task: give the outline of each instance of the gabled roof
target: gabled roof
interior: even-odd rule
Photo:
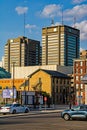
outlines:
[[[11,78],[11,74],[5,70],[5,69],[0,67],[0,79],[5,78]]]
[[[41,70],[42,71],[43,71],[53,77],[68,78],[71,78],[65,74],[58,72],[59,71],[49,70],[39,69],[35,71],[35,72],[28,76],[29,77],[30,77],[34,74]]]

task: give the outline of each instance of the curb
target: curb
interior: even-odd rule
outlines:
[[[31,111],[28,113],[16,114],[12,114],[4,115],[0,116],[0,118],[4,118],[13,117],[20,116],[31,115],[44,114],[50,113],[54,113],[58,112],[59,113],[63,111],[64,110],[42,110],[40,111],[35,111],[31,112]]]

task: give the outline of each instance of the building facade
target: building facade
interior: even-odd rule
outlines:
[[[40,42],[35,40],[29,39],[25,37],[20,37],[13,39],[9,39],[5,45],[4,57],[5,69],[9,72],[11,72],[11,68],[13,65],[14,62],[15,66],[28,66],[39,65],[40,61]]]
[[[35,95],[30,95],[35,97],[33,97],[34,99],[32,100],[36,101],[36,98],[40,98],[38,96],[44,92],[48,94],[50,96],[51,100],[50,104],[65,104],[69,102],[70,100],[71,83],[71,78],[68,76],[64,74],[57,71],[47,70],[39,69],[35,71],[31,74],[27,76],[27,78],[14,79],[14,85],[17,92],[17,100],[19,101],[21,96],[20,94],[25,91],[31,92],[35,92]],[[1,87],[2,86],[1,92],[5,89],[13,89],[13,79],[4,79],[2,80],[1,78],[0,83]],[[27,98],[27,100],[31,100],[31,98]],[[8,100],[10,100],[9,98]]]
[[[87,58],[87,50],[82,50],[80,53],[80,58]]]
[[[53,26],[42,28],[42,65],[48,65],[57,64],[61,66],[72,66],[73,64],[73,59],[75,58],[79,58],[79,41],[80,35],[79,37],[80,33],[79,30],[68,26],[62,25],[58,25],[60,26]]]
[[[28,76],[26,75],[29,75],[36,71],[38,69],[52,70],[57,71],[63,73],[67,75],[72,75],[73,69],[73,67],[71,66],[65,66],[51,65],[42,65],[40,66],[31,66],[17,67],[15,65],[14,70],[14,78],[18,79],[23,78]],[[11,75],[13,79],[13,67],[12,69],[12,75]]]
[[[87,73],[87,59],[78,59],[74,60],[74,69],[73,74],[74,80],[74,84],[76,95],[75,93],[76,97],[76,100],[78,104],[83,103],[85,103],[85,99],[87,95],[85,95],[85,85],[82,81],[83,75],[84,77]]]

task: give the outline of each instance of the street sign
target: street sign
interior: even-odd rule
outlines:
[[[44,101],[47,101],[47,97],[44,97]]]
[[[4,89],[3,92],[3,98],[13,98],[13,89]],[[16,98],[16,89],[14,89],[14,98]]]

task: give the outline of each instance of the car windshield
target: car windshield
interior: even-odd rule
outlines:
[[[12,106],[12,104],[7,104],[3,107],[8,107]]]
[[[71,108],[74,110],[79,110],[80,108],[80,106],[75,106]]]
[[[13,104],[13,107],[20,107],[22,105],[18,104]]]

